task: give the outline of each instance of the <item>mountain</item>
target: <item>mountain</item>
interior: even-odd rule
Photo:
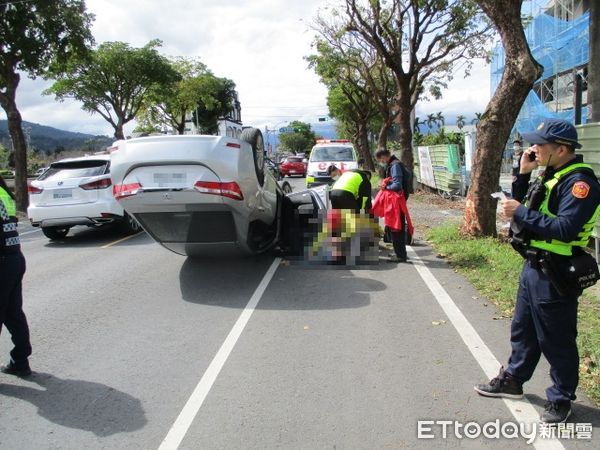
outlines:
[[[64,150],[79,150],[98,151],[103,150],[114,142],[114,138],[106,136],[93,135],[62,130],[51,127],[29,122],[23,121],[22,126],[24,133],[29,136],[30,145],[33,149],[49,153],[56,151],[57,149]],[[12,146],[6,120],[0,120],[0,143],[9,149]]]

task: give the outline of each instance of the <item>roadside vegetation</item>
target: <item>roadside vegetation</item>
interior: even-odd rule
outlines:
[[[519,276],[524,261],[512,248],[509,243],[499,238],[488,237],[472,238],[460,232],[461,222],[455,221],[434,227],[426,231],[425,236],[439,254],[447,260],[452,267],[474,285],[481,294],[497,305],[503,317],[512,317],[517,291]],[[585,291],[580,301],[578,316],[578,340],[580,356],[580,385],[596,404],[600,406],[600,289],[595,287]]]

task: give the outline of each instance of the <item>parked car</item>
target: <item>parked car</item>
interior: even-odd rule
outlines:
[[[327,172],[328,166],[335,165],[343,171],[357,169],[359,164],[357,154],[352,144],[349,140],[324,140],[318,140],[311,152],[308,163],[306,182],[308,187],[327,184],[331,184],[333,181]]]
[[[297,156],[288,156],[280,165],[280,171],[283,176],[299,175],[305,178],[307,170],[307,163],[303,161],[303,157]]]
[[[45,236],[53,240],[65,238],[72,226],[81,225],[96,227],[116,222],[129,232],[137,232],[140,228],[136,221],[124,211],[112,195],[110,173],[110,155],[96,155],[62,160],[51,164],[40,177],[29,184],[29,199],[28,216],[33,226],[40,227]]]
[[[192,256],[218,254],[254,254],[266,251],[280,243],[283,218],[288,222],[294,220],[294,212],[302,202],[287,201],[283,190],[265,164],[263,136],[259,129],[245,128],[239,140],[232,137],[191,135],[146,137],[116,142],[112,148],[112,175],[114,196],[128,213],[135,217],[148,234],[166,248],[179,254]],[[319,193],[306,191],[306,202],[311,202]],[[316,206],[312,211],[317,216],[322,200],[314,200]]]
[[[35,173],[35,176],[38,177],[39,177],[44,174],[44,172],[49,168],[47,167],[41,167],[43,168],[39,168]]]

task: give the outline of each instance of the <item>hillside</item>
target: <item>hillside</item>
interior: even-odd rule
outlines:
[[[26,134],[29,133],[31,147],[36,150],[51,153],[58,149],[63,150],[81,150],[96,151],[103,150],[113,142],[115,139],[107,136],[96,136],[88,134],[65,131],[51,127],[23,121],[23,129]],[[9,149],[11,145],[6,120],[0,120],[0,143]]]

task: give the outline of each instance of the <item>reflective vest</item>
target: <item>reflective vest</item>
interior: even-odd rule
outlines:
[[[564,242],[556,239],[540,240],[531,239],[530,246],[536,248],[544,250],[560,255],[571,256],[573,247],[587,247],[594,227],[600,213],[600,206],[599,204],[594,213],[586,223],[578,234],[575,240],[568,242]],[[550,211],[548,205],[552,191],[560,181],[561,177],[577,169],[584,168],[592,170],[590,165],[582,163],[577,163],[569,166],[555,173],[554,176],[544,183],[546,190],[545,196],[538,211],[554,219],[557,216]]]
[[[359,173],[351,171],[345,171],[340,177],[334,184],[332,187],[332,190],[341,190],[346,191],[352,194],[358,201],[360,185],[361,185],[363,181],[363,177]],[[360,207],[364,208],[368,198],[364,198]]]
[[[0,187],[0,254],[18,252],[20,249],[20,239],[17,230],[17,225],[16,208],[14,200],[10,196],[4,189]]]

